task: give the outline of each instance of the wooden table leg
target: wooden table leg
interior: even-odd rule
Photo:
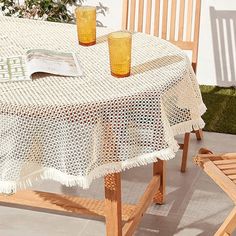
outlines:
[[[153,199],[153,202],[157,204],[163,204],[165,202],[166,188],[166,161],[160,160],[158,160],[158,162],[153,163],[153,175],[160,175],[160,185],[159,189],[155,195]]]
[[[106,235],[109,236],[121,236],[122,234],[122,225],[121,204],[121,180],[120,173],[113,173],[115,174],[110,174],[106,176],[105,176],[104,180],[105,188],[105,208],[106,228]]]
[[[196,130],[195,133],[197,140],[199,140],[199,141],[203,139],[203,133],[202,129],[198,129],[200,130]]]
[[[186,170],[188,156],[188,152],[190,139],[190,133],[185,133],[184,138],[183,150],[182,157],[181,168],[181,172],[183,172],[183,174]]]

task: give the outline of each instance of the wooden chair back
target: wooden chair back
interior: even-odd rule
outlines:
[[[199,32],[200,20],[201,4],[201,0],[123,0],[123,5],[122,28],[125,30],[144,32],[148,34],[152,34],[161,38],[169,41],[184,50],[188,50],[192,51],[192,63],[194,71],[196,72],[197,61],[198,57]]]

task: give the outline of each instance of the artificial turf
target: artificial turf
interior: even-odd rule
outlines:
[[[236,134],[236,87],[225,88],[214,86],[209,86],[201,85],[200,87],[202,94],[203,100],[207,108],[207,112],[202,116],[206,124],[204,130],[214,132]]]

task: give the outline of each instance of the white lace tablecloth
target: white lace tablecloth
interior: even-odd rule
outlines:
[[[204,126],[201,116],[205,110],[194,73],[188,58],[184,52],[171,44],[156,37],[138,33],[133,33],[132,74],[129,78],[118,79],[110,76],[108,47],[105,35],[111,30],[104,28],[97,28],[98,43],[94,46],[84,47],[78,45],[76,29],[76,25],[44,22],[4,17],[0,17],[0,57],[5,57],[24,54],[28,49],[46,49],[79,53],[84,76],[79,78],[52,76],[43,77],[38,75],[33,81],[5,83],[0,83],[0,192],[9,193],[31,185],[32,181],[39,179],[52,179],[68,186],[78,185],[84,188],[88,188],[92,180],[106,174],[154,162],[158,158],[167,160],[173,158],[178,147],[173,135],[185,133]]]

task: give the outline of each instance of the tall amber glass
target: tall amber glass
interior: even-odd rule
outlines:
[[[124,31],[118,31],[109,34],[108,39],[109,48],[110,64],[111,74],[116,77],[120,78],[129,76],[130,75],[131,61],[131,53],[132,39],[132,35],[130,32]]]
[[[85,46],[90,46],[95,44],[96,42],[96,7],[88,6],[84,6],[82,7],[77,7],[75,12],[76,14],[76,19],[77,29],[79,44]]]

